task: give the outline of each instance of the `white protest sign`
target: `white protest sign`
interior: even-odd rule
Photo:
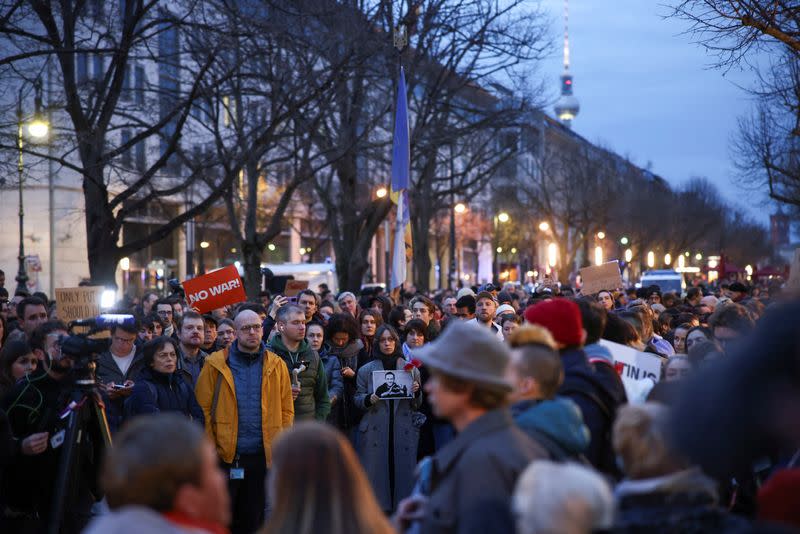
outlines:
[[[648,378],[655,383],[659,381],[661,376],[662,358],[657,355],[638,351],[630,347],[602,339],[598,342],[610,351],[615,363],[615,367],[621,378],[627,394],[630,400],[637,399],[641,396],[641,391],[643,387],[649,386]]]

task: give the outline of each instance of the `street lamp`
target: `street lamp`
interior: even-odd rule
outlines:
[[[545,232],[549,231],[550,227],[549,223],[545,221],[542,221],[539,225],[538,227],[540,231]]]
[[[599,266],[603,264],[603,251],[602,247],[598,246],[595,249],[595,265]]]
[[[598,231],[596,235],[599,240],[603,240],[606,236],[605,232],[602,231]]]
[[[623,236],[620,240],[620,242],[622,245],[626,245],[630,242],[629,241],[628,237]]]
[[[649,268],[653,268],[655,265],[655,255],[653,251],[649,251],[647,255],[647,264]]]
[[[380,187],[376,192],[376,196],[381,199],[386,197],[388,193],[387,188],[385,187]]]
[[[458,214],[462,214],[466,212],[467,208],[465,204],[461,203],[457,203],[454,208],[454,211]]]
[[[498,229],[499,223],[507,223],[510,219],[509,213],[504,212],[499,212],[494,218],[494,228],[495,240],[497,240],[499,246],[499,242]],[[500,262],[499,254],[502,253],[502,247],[498,246],[496,249],[495,260],[494,264],[495,264],[494,274],[499,278]]]
[[[631,249],[630,248],[625,250],[625,259],[626,263],[630,263],[632,261],[633,257],[633,253]]]
[[[672,258],[671,254],[667,253],[664,258],[664,262],[666,265],[670,265],[672,262]]]
[[[23,96],[24,84],[19,91],[17,106],[18,146],[18,181],[19,203],[19,242],[17,284],[16,291],[27,291],[27,283],[28,279],[25,269],[24,236],[24,207],[23,202],[24,168],[23,150],[24,142],[24,131]],[[43,138],[48,134],[49,124],[42,114],[41,80],[37,79],[34,83],[35,99],[35,111],[32,119],[28,126],[28,134],[34,138]]]

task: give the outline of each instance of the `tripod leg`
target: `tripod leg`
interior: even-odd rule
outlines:
[[[47,533],[56,534],[60,532],[63,519],[65,501],[68,497],[68,485],[71,479],[78,446],[78,441],[81,429],[79,414],[74,411],[69,411],[67,425],[56,477],[53,495],[53,499]]]

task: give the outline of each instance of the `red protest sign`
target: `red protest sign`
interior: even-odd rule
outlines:
[[[190,307],[200,313],[206,313],[226,305],[238,303],[246,300],[246,294],[244,290],[242,281],[235,266],[230,265],[222,269],[186,281],[182,284]]]

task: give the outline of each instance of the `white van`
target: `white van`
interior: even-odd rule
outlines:
[[[656,285],[660,287],[662,293],[673,292],[680,296],[684,295],[686,291],[686,284],[683,275],[673,270],[651,270],[643,273],[640,282],[640,287],[646,288],[652,285]]]
[[[296,263],[270,264],[262,263],[260,268],[269,268],[275,276],[283,276],[292,275],[295,280],[309,281],[309,288],[316,292],[319,284],[325,283],[334,294],[338,294],[338,281],[334,263]]]

